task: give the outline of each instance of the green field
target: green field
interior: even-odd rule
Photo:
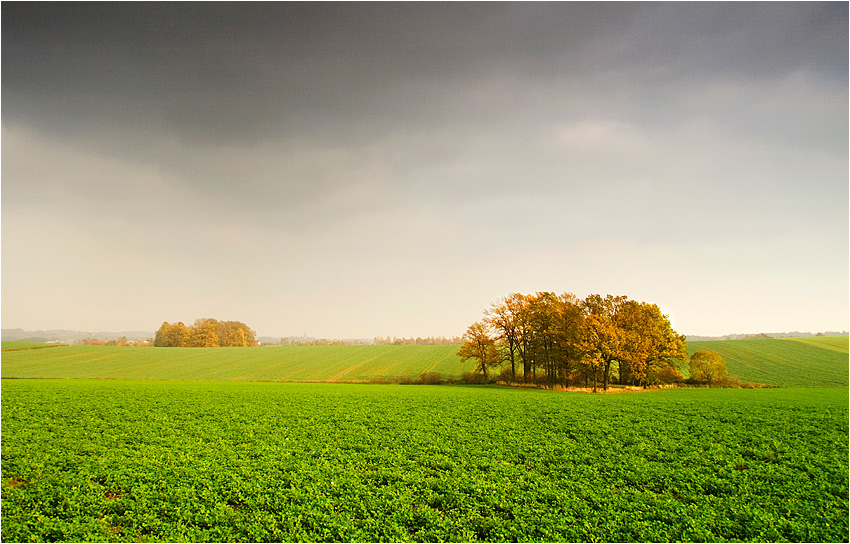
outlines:
[[[2,351],[11,350],[32,349],[36,349],[65,346],[63,344],[51,344],[36,342],[2,341],[4,342],[0,342],[0,348]]]
[[[474,362],[462,363],[457,356],[458,346],[321,346],[242,348],[145,348],[98,346],[68,346],[55,349],[15,351],[2,353],[2,377],[7,378],[94,378],[172,380],[302,381],[359,382],[403,376],[417,376],[425,372],[437,372],[445,376],[458,376],[474,367]]]
[[[729,374],[737,376],[743,380],[787,387],[847,387],[849,378],[848,337],[806,337],[794,338],[688,342],[688,354],[701,349],[716,351],[724,357]]]
[[[329,346],[238,348],[144,348],[97,346],[63,346],[50,349],[37,349],[3,352],[2,357],[2,377],[7,378],[94,378],[167,380],[294,381],[361,382],[386,380],[402,376],[416,377],[424,372],[437,372],[446,377],[457,377],[475,367],[474,362],[462,363],[457,356],[457,346]],[[699,349],[715,350],[724,356],[729,372],[743,380],[790,387],[846,387],[848,383],[848,337],[808,338],[690,342],[688,348],[690,354]]]
[[[2,541],[731,541],[848,541],[848,389],[681,389],[617,395],[589,395],[495,387],[93,380],[4,380],[2,400]]]

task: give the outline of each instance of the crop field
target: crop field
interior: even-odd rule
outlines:
[[[2,354],[2,376],[30,378],[88,378],[178,380],[294,381],[360,382],[403,376],[418,376],[425,372],[437,372],[445,376],[458,376],[474,367],[474,362],[462,363],[456,355],[459,346],[365,346],[321,346],[242,348],[149,348],[94,346],[66,346],[52,349],[9,351]]]
[[[786,387],[848,387],[850,363],[848,352],[848,337],[810,337],[806,338],[792,338],[688,342],[688,354],[700,349],[716,351],[724,357],[729,374],[738,376],[745,381],[751,381]]]
[[[743,390],[683,389],[619,395],[584,395],[497,387],[91,380],[4,380],[2,400],[2,541],[432,541],[846,541],[848,537],[848,388]]]
[[[38,349],[56,347],[65,346],[62,344],[51,344],[36,342],[3,341],[0,345],[0,349],[4,351],[9,350]]]
[[[415,377],[424,372],[438,372],[444,377],[457,377],[475,367],[475,362],[462,363],[456,355],[459,346],[321,346],[242,348],[148,348],[93,346],[55,346],[50,349],[30,349],[3,352],[2,357],[2,377],[7,378],[91,378],[173,380],[292,381],[361,382],[385,380],[401,376]],[[688,348],[690,354],[699,349],[715,350],[723,355],[730,373],[744,380],[789,387],[848,387],[848,337],[843,337],[690,342]],[[687,375],[687,364],[682,369]]]

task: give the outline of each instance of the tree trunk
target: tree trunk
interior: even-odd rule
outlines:
[[[527,343],[523,341],[523,349],[521,354],[523,361],[523,382],[527,383],[531,374],[531,364],[528,349]]]
[[[611,361],[605,361],[603,381],[603,387],[604,391],[607,391],[608,389],[609,380],[610,368]]]

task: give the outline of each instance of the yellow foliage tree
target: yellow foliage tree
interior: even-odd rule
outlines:
[[[468,328],[463,338],[464,342],[459,349],[458,354],[463,362],[472,359],[476,360],[478,364],[475,370],[483,373],[485,380],[487,379],[487,369],[491,367],[498,366],[501,362],[501,358],[496,347],[495,339],[491,337],[486,323],[482,322],[476,322]]]
[[[690,380],[701,383],[709,383],[718,381],[727,377],[727,369],[723,357],[717,352],[706,350],[698,350],[691,356],[689,364]]]

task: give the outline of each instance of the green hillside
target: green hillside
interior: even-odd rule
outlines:
[[[473,362],[461,363],[457,355],[457,346],[321,346],[242,348],[143,348],[100,346],[57,346],[50,349],[31,349],[2,352],[2,376],[8,378],[82,378],[183,380],[365,382],[403,376],[415,377],[424,372],[437,372],[446,377],[457,377],[475,367]],[[729,373],[744,380],[788,387],[832,387],[848,385],[848,337],[824,338],[795,338],[691,342],[688,346],[689,353],[702,349],[715,350],[725,358]]]
[[[110,379],[280,381],[356,382],[404,376],[417,376],[424,372],[437,372],[445,376],[459,376],[473,367],[473,363],[461,363],[456,354],[458,346],[324,346],[237,348],[146,348],[99,346],[66,346],[53,349],[43,349],[3,352],[2,357],[2,376],[21,378],[104,378]]]
[[[717,341],[697,341],[688,343],[689,355],[698,350],[710,350],[721,354],[724,358],[730,375],[736,375],[744,381],[751,381],[786,387],[848,387],[848,337],[807,337],[805,338],[789,338]]]

